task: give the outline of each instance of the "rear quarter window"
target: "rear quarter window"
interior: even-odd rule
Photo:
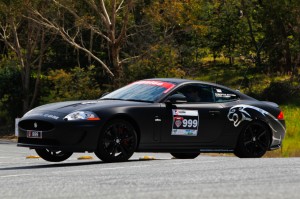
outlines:
[[[223,102],[234,101],[239,99],[239,96],[232,92],[222,88],[214,87],[213,90],[215,98],[215,102]]]

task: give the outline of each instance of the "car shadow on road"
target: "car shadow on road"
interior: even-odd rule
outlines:
[[[102,161],[84,162],[79,162],[61,163],[52,163],[39,165],[21,166],[12,167],[0,168],[0,171],[17,170],[23,170],[38,169],[51,168],[70,167],[76,167],[90,165],[107,165],[124,164],[132,162],[145,161],[145,160],[129,160],[126,162],[107,163]],[[154,160],[146,160],[148,161],[157,161],[160,159],[156,159]]]

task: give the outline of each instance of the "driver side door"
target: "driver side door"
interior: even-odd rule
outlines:
[[[162,104],[161,106],[163,122],[161,134],[161,143],[176,143],[182,145],[189,143],[210,143],[215,141],[220,135],[224,126],[225,122],[226,112],[223,107],[220,103],[215,103],[212,86],[208,85],[198,84],[194,84],[196,83],[183,86],[171,94],[181,94],[187,97],[187,102],[179,102],[171,103],[167,102]],[[198,90],[198,95],[193,99],[189,99],[192,97],[186,92],[193,90]]]

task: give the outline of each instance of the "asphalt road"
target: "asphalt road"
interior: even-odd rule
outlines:
[[[186,160],[172,159],[170,154],[136,153],[128,162],[120,163],[103,163],[92,154],[75,154],[68,160],[62,163],[50,163],[40,159],[25,159],[31,155],[36,156],[35,152],[26,148],[16,147],[15,143],[0,141],[0,198],[119,198],[154,198],[159,199],[164,198],[168,199],[179,198],[286,198],[300,198],[300,158],[272,158],[250,159],[240,159],[235,157],[213,156],[201,155],[193,160]],[[156,160],[143,161],[138,159],[146,155],[154,156]],[[84,160],[77,160],[81,155],[91,155],[94,159]]]

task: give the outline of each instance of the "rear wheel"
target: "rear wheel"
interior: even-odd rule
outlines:
[[[42,149],[35,149],[36,153],[43,159],[47,161],[54,162],[60,162],[65,160],[69,158],[73,153],[71,152],[65,152],[56,150]]]
[[[249,123],[247,127],[241,132],[235,151],[235,155],[241,158],[257,158],[261,157],[265,154],[268,149],[270,145],[271,139],[270,131],[266,124],[263,123],[258,121],[256,121]]]
[[[194,159],[199,156],[200,153],[170,153],[172,156],[178,159]]]
[[[106,125],[101,133],[99,138],[98,147],[95,153],[97,157],[105,162],[116,162],[127,161],[133,154],[137,146],[137,137],[136,132],[132,124],[125,120],[119,119],[110,122]]]

